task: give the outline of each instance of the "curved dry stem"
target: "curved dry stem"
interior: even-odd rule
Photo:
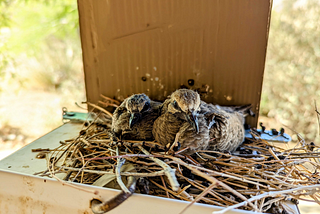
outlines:
[[[107,212],[115,208],[121,204],[133,194],[135,190],[136,186],[136,180],[134,176],[129,176],[128,179],[127,187],[126,188],[130,191],[127,193],[123,191],[122,191],[117,195],[113,198],[107,201],[103,202],[101,200],[97,199],[92,199],[90,203],[91,205],[91,209],[94,214],[102,214]]]
[[[178,158],[173,157],[169,157],[171,158],[180,164],[183,165],[189,169],[197,175],[202,177],[209,181],[213,184],[219,185],[220,186],[227,190],[228,190],[235,195],[243,200],[247,203],[256,211],[258,211],[258,208],[253,204],[249,201],[248,202],[247,198],[240,193],[235,190],[222,182],[213,177],[210,176],[200,171],[193,166],[190,165],[185,163]]]
[[[180,185],[179,184],[175,175],[175,169],[172,169],[169,165],[157,158],[152,157],[148,157],[155,162],[164,169],[165,174],[167,177],[169,181],[171,186],[174,191],[178,191]],[[147,155],[152,155],[147,151],[140,145],[138,146],[141,151]]]
[[[126,160],[121,158],[117,158],[117,163],[115,173],[117,182],[124,193],[125,192],[126,194],[130,194],[130,192],[127,187],[126,187],[122,181],[121,177],[120,170],[122,166],[125,162]],[[116,149],[116,154],[119,155],[118,148],[117,146]]]
[[[313,185],[311,186],[307,186],[299,187],[291,189],[279,191],[275,191],[267,192],[264,193],[250,198],[246,201],[230,206],[222,210],[213,212],[213,214],[222,214],[232,209],[234,209],[245,205],[249,202],[262,199],[262,198],[279,196],[280,195],[288,194],[290,193],[294,195],[298,193],[294,193],[294,192],[305,191],[310,191],[310,193],[319,192],[320,192],[320,185]],[[309,193],[304,193],[304,195],[307,195]]]
[[[87,104],[99,110],[107,115],[111,117],[113,116],[112,113],[111,113],[105,109],[97,105],[93,104],[89,102],[87,102]]]

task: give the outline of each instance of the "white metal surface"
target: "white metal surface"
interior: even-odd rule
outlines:
[[[6,214],[10,213],[25,214],[61,214],[65,213],[72,214],[77,214],[81,213],[86,214],[92,213],[88,202],[93,198],[99,198],[105,200],[109,199],[117,194],[120,190],[115,190],[79,184],[76,185],[92,191],[98,190],[99,194],[97,195],[79,190],[72,187],[66,186],[56,180],[50,179],[44,179],[39,177],[10,172],[2,170],[0,173],[1,178],[0,187],[0,213]],[[110,214],[123,213],[136,213],[171,214],[176,214],[182,211],[185,206],[187,206],[187,202],[138,194],[134,194],[125,202],[110,212]],[[185,214],[200,213],[208,214],[220,208],[218,207],[200,204],[196,204],[186,211]],[[237,211],[227,212],[230,213],[247,214],[253,212]]]
[[[76,137],[78,133],[82,126],[82,124],[78,123],[68,123],[61,126],[42,137],[29,144],[17,151],[11,155],[5,158],[0,161],[0,169],[3,169],[15,172],[19,172],[28,174],[32,175],[35,173],[40,172],[46,169],[46,159],[37,159],[36,156],[39,152],[33,152],[30,150],[40,148],[45,149],[47,148],[52,149],[56,148],[60,145],[59,141],[70,139]]]
[[[78,135],[81,125],[69,123],[58,128],[30,144],[4,159],[0,161],[0,214],[10,214],[58,214],[62,213],[75,214],[88,214],[92,213],[89,205],[90,199],[97,198],[103,200],[109,199],[116,195],[120,191],[111,189],[91,186],[92,185],[74,184],[88,191],[80,190],[66,185],[56,180],[33,175],[34,173],[42,171],[46,169],[46,159],[36,159],[35,157],[38,153],[31,152],[32,149],[43,148],[55,148],[59,145],[59,141],[69,139]],[[188,202],[139,194],[134,194],[125,202],[110,212],[110,214],[123,213],[129,213],[176,214],[182,211],[185,206],[187,206]],[[209,214],[213,211],[221,209],[220,207],[201,204],[195,204],[188,209],[185,214],[200,213]],[[245,211],[237,210],[228,212],[229,213],[239,214],[252,213]],[[92,192],[98,191],[97,196]]]

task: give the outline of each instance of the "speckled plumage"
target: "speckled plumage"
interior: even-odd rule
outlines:
[[[171,94],[171,96],[162,104],[161,109],[161,116],[156,119],[154,123],[153,130],[153,134],[156,141],[163,145],[172,144],[178,132],[179,134],[178,141],[181,145],[181,149],[188,147],[190,148],[183,153],[187,154],[191,154],[199,150],[204,149],[208,146],[209,138],[209,130],[207,126],[207,122],[203,116],[199,116],[198,113],[200,110],[200,97],[198,93],[191,90],[185,89],[179,89]],[[188,118],[188,114],[197,117],[199,128],[198,134]]]
[[[113,115],[112,124],[112,130],[115,135],[121,139],[142,140],[153,140],[154,138],[152,134],[152,130],[154,121],[156,120],[159,115],[159,108],[161,103],[149,100],[149,97],[144,94],[135,94],[125,99],[118,108],[114,111]],[[134,125],[130,128],[129,123],[130,118],[133,113],[139,114],[139,119],[137,119]]]
[[[184,153],[191,154],[199,150],[206,149],[218,151],[228,151],[232,152],[236,150],[239,145],[244,141],[244,132],[245,110],[249,110],[246,108],[239,108],[227,107],[205,103],[204,101],[200,101],[200,97],[198,93],[187,89],[181,89],[176,91],[162,104],[161,111],[161,116],[154,122],[153,133],[156,141],[164,145],[171,144],[174,142],[177,133],[179,133],[178,137],[178,141],[181,145],[181,148],[189,147],[189,149]],[[195,129],[187,118],[187,114],[191,112],[196,116],[199,127],[199,132],[197,133]]]
[[[210,137],[210,141],[208,149],[218,151],[226,151],[233,152],[243,143],[245,136],[244,124],[246,115],[245,111],[248,108],[238,108],[226,107],[217,105],[209,104],[202,102],[201,105],[201,111],[206,117],[211,119],[213,123],[212,124],[209,133]],[[250,108],[250,106],[247,107]]]
[[[181,146],[181,148],[185,148],[188,147],[190,148],[183,153],[188,154],[192,154],[200,150],[204,150],[208,148],[209,144],[210,137],[207,122],[203,116],[204,115],[199,115],[198,119],[199,127],[199,133],[196,133],[193,127],[188,122],[184,122],[181,126],[178,133],[179,133],[178,142],[180,142]]]

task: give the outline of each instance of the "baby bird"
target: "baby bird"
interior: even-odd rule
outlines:
[[[167,144],[172,145],[175,141],[176,135],[178,139],[176,139],[181,145],[181,149],[189,147],[185,152],[187,154],[191,154],[201,149],[205,149],[208,145],[209,139],[209,130],[207,124],[207,122],[203,116],[199,117],[200,107],[201,102],[199,94],[197,92],[187,89],[179,89],[172,93],[168,99],[162,104],[161,109],[161,115],[156,119],[154,123],[152,132],[156,141],[161,144],[166,146]]]
[[[200,97],[198,93],[194,91],[186,89],[179,89],[171,94],[171,96],[161,105],[161,115],[155,120],[152,133],[153,133],[155,140],[163,145],[170,145],[174,142],[179,142],[182,149],[189,147],[184,153],[187,154],[192,154],[199,150],[206,149],[218,151],[227,151],[231,152],[235,151],[240,144],[244,141],[244,123],[246,112],[251,106],[239,107],[241,108],[226,107],[222,107],[218,105],[209,104],[200,100]]]
[[[209,125],[206,119],[203,115],[199,115],[198,118],[199,133],[196,133],[194,128],[192,124],[189,123],[191,122],[184,122],[181,126],[176,136],[176,137],[175,141],[180,143],[182,149],[189,147],[188,148],[188,149],[182,153],[190,155],[200,150],[205,150],[208,148],[209,144],[210,137],[209,132]]]
[[[241,107],[225,107],[217,105],[209,104],[202,102],[201,105],[202,112],[208,120],[209,123],[211,123],[209,133],[210,137],[210,141],[209,145],[208,150],[223,151],[233,152],[243,143],[245,136],[244,122],[248,113],[252,114],[250,110],[251,106],[249,105]]]
[[[112,131],[117,137],[121,139],[142,140],[153,140],[152,130],[154,121],[156,120],[159,115],[159,108],[161,103],[150,100],[148,96],[144,94],[134,94],[124,100],[118,108],[114,111],[112,121]]]

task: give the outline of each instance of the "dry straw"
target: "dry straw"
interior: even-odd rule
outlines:
[[[109,139],[108,134],[111,124],[111,114],[103,107],[120,105],[118,101],[103,97],[104,100],[99,102],[101,106],[89,104],[93,108],[95,119],[85,123],[77,138],[64,141],[61,146],[50,152],[48,159],[48,169],[41,175],[53,177],[65,181],[122,189],[127,198],[133,191],[157,196],[189,201],[190,205],[196,202],[221,206],[226,208],[216,213],[223,213],[233,208],[237,208],[261,212],[282,212],[281,202],[289,199],[295,202],[297,199],[313,201],[320,204],[319,196],[320,186],[320,177],[318,171],[320,154],[317,146],[308,144],[300,137],[297,145],[292,149],[285,149],[271,145],[269,142],[259,139],[247,139],[236,154],[232,154],[203,150],[191,156],[184,156],[182,151],[165,151],[162,145],[155,142],[132,141],[126,140],[122,141]],[[105,207],[115,207],[120,202],[111,201],[104,203]],[[134,190],[133,183],[137,184],[138,189]]]

